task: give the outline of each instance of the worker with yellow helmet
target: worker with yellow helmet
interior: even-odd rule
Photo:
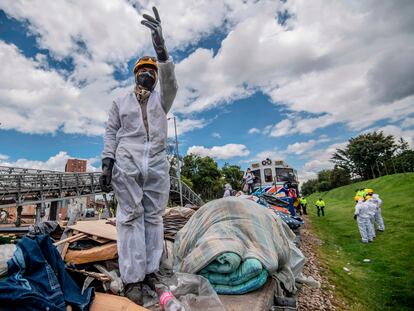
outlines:
[[[123,96],[114,100],[110,111],[104,138],[104,148],[102,156],[102,173],[100,184],[103,191],[108,192],[113,187],[118,203],[116,214],[119,266],[122,281],[125,285],[125,295],[138,304],[142,304],[142,283],[145,278],[151,279],[158,270],[163,250],[163,223],[162,216],[169,197],[169,165],[166,155],[167,129],[167,116],[176,95],[177,87],[174,70],[174,64],[166,49],[161,27],[161,22],[157,9],[153,7],[154,17],[144,14],[142,24],[151,30],[152,42],[157,58],[147,56],[139,58],[133,69],[135,86]],[[159,80],[159,91],[155,88]]]
[[[366,194],[364,198],[364,203],[368,211],[369,219],[369,235],[370,239],[374,239],[376,236],[374,224],[377,206],[373,199],[372,200],[373,190],[371,189],[365,189]]]

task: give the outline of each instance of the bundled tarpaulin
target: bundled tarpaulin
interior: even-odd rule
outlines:
[[[32,311],[36,310],[65,311],[67,303],[71,305],[73,310],[88,310],[95,291],[91,288],[87,288],[82,294],[81,290],[65,270],[61,256],[52,242],[51,238],[47,235],[38,235],[30,238],[26,236],[19,241],[13,257],[8,262],[8,277],[0,282],[0,309],[5,311],[12,310]]]
[[[303,280],[302,271],[305,259],[302,253],[294,244],[295,235],[283,221],[273,212],[252,201],[233,197],[228,197],[209,202],[200,208],[177,234],[174,249],[175,260],[174,271],[190,273],[197,273],[223,254],[231,252],[237,254],[243,262],[250,258],[257,259],[270,275],[280,281],[288,292],[296,292],[295,281],[299,279]]]
[[[237,254],[229,252],[219,256],[199,272],[203,276],[208,279],[217,293],[227,295],[231,294],[238,295],[248,293],[261,287],[267,282],[268,273],[266,269],[264,269],[260,261],[254,258],[250,258],[243,261],[241,259]]]

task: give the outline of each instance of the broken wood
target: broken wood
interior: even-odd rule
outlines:
[[[87,235],[83,233],[78,233],[80,234],[77,234],[67,238],[54,243],[54,246],[58,246],[67,242],[73,242],[84,238],[88,236]]]
[[[112,278],[109,276],[103,273],[87,271],[85,270],[79,270],[67,267],[66,270],[67,270],[85,275],[86,276],[92,277],[100,281],[105,282],[112,281]]]
[[[88,236],[88,238],[93,240],[101,244],[104,244],[110,241],[111,240],[107,239],[94,235],[90,236]]]
[[[113,259],[117,257],[117,244],[114,242],[106,244],[100,246],[94,247],[90,249],[86,250],[68,250],[64,259],[67,263],[68,262],[75,264],[80,264],[92,262],[108,260]]]
[[[70,242],[66,242],[63,247],[61,254],[62,259],[64,259],[68,249]],[[68,231],[68,235],[69,239],[73,234],[71,230],[69,233]]]

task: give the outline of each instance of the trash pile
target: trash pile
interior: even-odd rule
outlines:
[[[242,294],[261,287],[269,275],[278,280],[289,293],[293,294],[297,291],[296,283],[299,279],[303,280],[302,271],[305,259],[301,252],[294,244],[295,235],[283,221],[273,213],[253,201],[235,197],[226,197],[208,203],[201,207],[178,233],[174,246],[174,253],[175,257],[174,270],[194,274],[198,273],[208,278],[218,293],[227,294]]]
[[[0,280],[0,303],[7,306],[4,310],[34,310],[38,309],[63,310],[69,305],[75,310],[169,310],[164,302],[172,303],[177,310],[205,310],[218,311],[225,310],[222,302],[241,304],[238,300],[216,295],[258,295],[255,290],[264,288],[273,297],[275,287],[279,288],[279,294],[293,296],[301,285],[309,281],[301,274],[305,258],[294,244],[295,234],[288,228],[300,226],[286,213],[270,208],[263,195],[257,203],[250,199],[230,197],[209,202],[196,211],[192,208],[178,207],[167,209],[164,216],[164,252],[157,278],[144,285],[144,307],[138,306],[123,296],[125,291],[118,271],[116,218],[71,222],[62,228],[55,222],[47,222],[31,227],[28,234],[19,240],[17,247],[11,244],[1,250],[4,256],[0,256],[0,276],[7,273],[8,277]]]

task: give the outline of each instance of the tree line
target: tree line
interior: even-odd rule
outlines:
[[[222,197],[224,190],[224,185],[228,182],[232,187],[233,189],[238,191],[241,190],[243,181],[243,172],[240,166],[227,163],[220,169],[214,159],[210,157],[201,157],[197,155],[192,154],[182,157],[181,180],[185,183],[205,201],[207,201],[221,197]],[[170,158],[171,168],[170,175],[176,176],[176,158]]]
[[[392,135],[384,135],[383,131],[362,134],[354,138],[349,139],[347,145],[343,148],[338,148],[332,155],[331,160],[335,165],[332,170],[323,170],[319,172],[317,178],[309,180],[303,183],[301,189],[302,194],[307,195],[317,191],[327,191],[331,189],[358,181],[366,180],[390,174],[409,172],[414,172],[414,151],[410,148],[408,143],[402,138],[398,140]]]

